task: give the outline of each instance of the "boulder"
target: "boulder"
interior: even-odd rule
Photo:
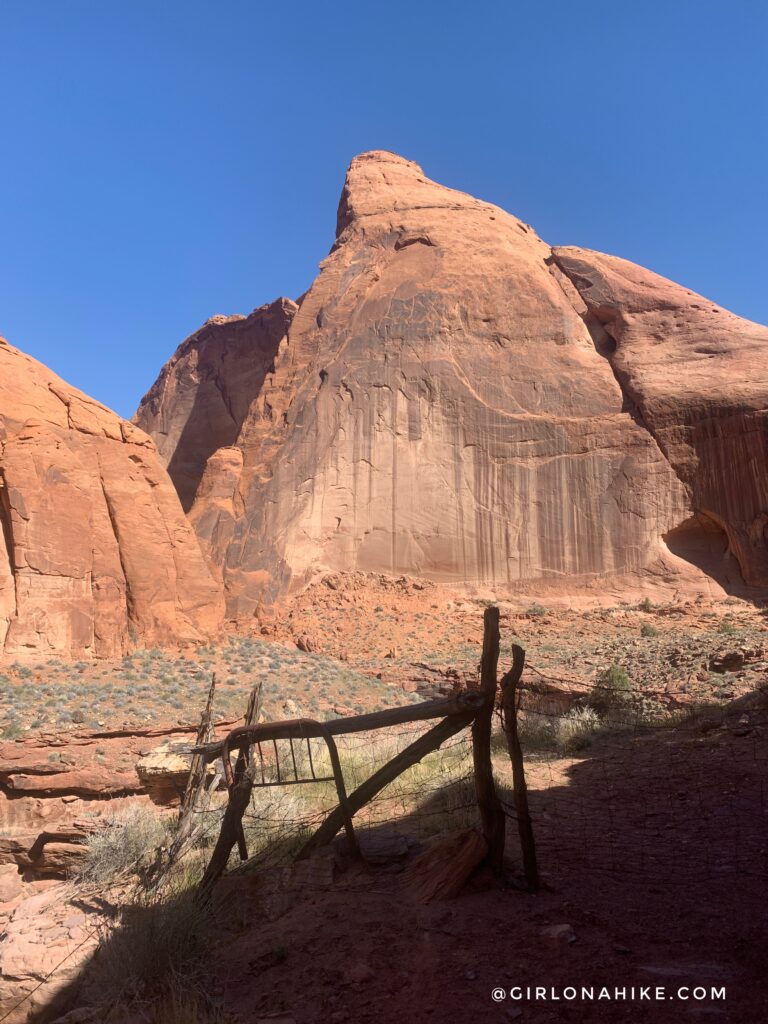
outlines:
[[[185,790],[189,776],[191,761],[190,742],[167,741],[141,757],[136,764],[136,773],[143,789],[149,796],[153,803],[164,806],[178,804]]]
[[[17,864],[0,864],[0,905],[9,903],[13,901],[22,894],[23,888],[22,876],[21,878]]]
[[[735,672],[740,670],[744,667],[746,660],[744,651],[734,650],[732,651],[721,651],[712,655],[709,661],[709,667],[711,671],[722,674],[729,672]]]

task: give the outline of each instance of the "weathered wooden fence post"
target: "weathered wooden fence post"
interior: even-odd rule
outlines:
[[[482,659],[481,664],[481,692],[484,699],[483,705],[477,713],[472,726],[474,778],[483,834],[488,847],[488,864],[497,875],[502,872],[505,840],[505,815],[495,787],[491,758],[491,729],[497,689],[497,670],[499,654],[499,609],[493,605],[485,609]]]
[[[241,860],[248,859],[242,821],[249,804],[254,782],[248,772],[248,746],[240,750],[235,766],[234,780],[229,792],[229,797],[218,839],[208,865],[199,886],[196,897],[198,902],[205,903],[210,897],[214,885],[226,868],[232,848],[237,845]],[[245,723],[248,727],[257,721],[260,709],[261,683],[251,691],[245,717]]]
[[[502,705],[502,717],[513,773],[514,801],[523,860],[524,871],[529,891],[536,892],[540,887],[540,882],[534,836],[529,810],[522,749],[518,733],[517,710],[517,687],[522,677],[525,661],[525,650],[516,643],[513,647],[513,664],[511,670],[501,679]]]
[[[185,833],[188,829],[205,783],[207,768],[205,760],[199,753],[195,753],[192,758],[186,788],[180,803],[179,818],[180,825],[179,834]],[[214,697],[217,681],[216,673],[213,673],[211,680],[207,701],[201,717],[196,740],[196,747],[210,740],[212,733],[212,714]]]
[[[146,883],[157,890],[164,884],[172,867],[192,846],[200,830],[199,821],[201,813],[209,804],[213,791],[218,784],[218,776],[211,781],[208,776],[206,759],[198,752],[194,752],[190,764],[190,770],[185,789],[180,801],[178,830],[170,848],[158,847],[155,853],[154,861],[142,870]],[[212,735],[212,716],[217,677],[213,672],[206,704],[202,713],[196,739],[196,748],[209,741]]]

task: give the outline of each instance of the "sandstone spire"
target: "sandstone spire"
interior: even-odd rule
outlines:
[[[747,502],[709,498],[723,459],[733,460],[737,444],[719,446],[724,421],[763,423],[761,384],[768,331],[724,313],[708,315],[713,339],[726,320],[733,344],[723,352],[711,339],[708,441],[679,441],[701,408],[682,379],[689,362],[700,376],[703,355],[680,346],[686,317],[694,334],[703,328],[685,291],[637,268],[623,271],[623,292],[602,268],[622,263],[596,254],[550,249],[529,226],[497,207],[428,180],[417,163],[378,150],[355,157],[348,170],[338,211],[337,237],[262,378],[243,387],[230,377],[223,388],[242,388],[238,427],[210,457],[190,515],[207,556],[225,583],[230,614],[243,617],[324,569],[365,569],[510,590],[534,581],[576,589],[651,572],[673,577],[691,560],[714,557],[716,571],[739,577],[738,566],[725,554],[728,538],[758,534],[766,473],[757,446],[734,461]],[[191,380],[181,349],[156,396],[154,415],[168,423],[176,416],[170,376]],[[731,544],[749,583],[768,583],[762,553],[746,569],[747,548]],[[752,362],[742,387],[728,369],[742,340],[759,359]],[[162,433],[140,416],[162,447]],[[172,465],[178,445],[163,452]]]

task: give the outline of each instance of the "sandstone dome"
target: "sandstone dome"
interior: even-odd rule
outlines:
[[[225,586],[229,615],[248,616],[324,570],[363,570],[401,574],[513,593],[523,586],[603,587],[606,581],[641,577],[671,579],[693,565],[726,587],[768,585],[766,435],[768,331],[649,271],[617,258],[581,249],[550,247],[526,224],[496,206],[430,181],[415,162],[377,150],[354,158],[343,186],[334,245],[299,305],[282,300],[236,322],[210,325],[182,345],[141,405],[135,420],[155,441],[180,493],[210,565]]]

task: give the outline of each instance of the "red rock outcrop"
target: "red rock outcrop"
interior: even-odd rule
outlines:
[[[755,430],[765,404],[753,382],[757,367],[737,389],[734,351],[748,336],[752,351],[763,350],[766,331],[726,314],[711,314],[713,324],[727,324],[731,340],[708,343],[709,402],[720,411],[704,428],[682,369],[688,367],[684,321],[694,305],[686,291],[636,268],[620,285],[602,269],[602,256],[577,252],[586,269],[576,272],[574,250],[552,251],[529,226],[495,206],[429,181],[417,165],[391,153],[371,152],[353,159],[343,189],[334,246],[300,305],[260,387],[243,396],[240,407],[248,406],[237,437],[209,457],[190,515],[204,549],[224,578],[231,615],[246,616],[304,582],[317,570],[366,570],[509,589],[534,581],[573,588],[648,571],[671,576],[684,566],[673,550],[696,562],[699,548],[722,559],[722,524],[737,516],[734,536],[757,536],[764,499],[764,461],[756,438],[737,460],[718,446],[718,433],[727,418]],[[768,582],[760,560],[733,543],[748,582]],[[723,498],[722,491],[737,481],[751,496]],[[730,464],[726,485],[717,482],[723,458]],[[677,316],[680,335],[665,349]],[[163,452],[169,464],[176,458],[173,444]],[[163,443],[152,423],[140,416],[151,432]],[[173,407],[158,414],[173,420]]]
[[[711,537],[717,549],[718,535],[728,541],[719,541],[720,562],[728,552],[734,556],[746,584],[757,586],[768,584],[768,327],[744,320],[699,295],[628,261],[579,248],[556,248],[553,260],[575,285],[584,303],[583,314],[599,347],[603,348],[630,402],[687,489],[695,514],[666,539],[672,549],[696,558]]]
[[[152,442],[145,433],[63,382],[44,366],[0,340],[0,653],[11,655],[118,656],[132,640],[150,644],[193,640],[207,635],[222,619],[221,589],[211,575]]]
[[[208,459],[217,449],[235,444],[251,403],[261,390],[267,375],[271,372],[277,355],[297,307],[290,299],[280,299],[256,310],[248,316],[214,316],[203,327],[183,342],[163,369],[157,381],[142,401],[134,419],[138,426],[153,437],[186,511],[190,508]]]

